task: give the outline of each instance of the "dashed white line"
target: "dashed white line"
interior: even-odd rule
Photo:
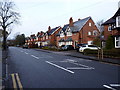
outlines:
[[[26,51],[25,54],[28,54]]]
[[[48,61],[45,62],[56,67],[66,71],[70,73],[74,74],[74,72],[70,70],[64,68],[60,66],[55,64]]]
[[[116,89],[111,87],[107,85],[102,85],[105,87],[112,90],[116,90]]]
[[[33,55],[30,55],[33,57],[37,59],[38,59],[40,58]]]
[[[86,69],[89,70],[94,68],[89,68],[77,67],[67,67],[67,69],[79,70],[80,69]]]
[[[120,84],[110,84],[110,86],[119,87],[120,87]]]

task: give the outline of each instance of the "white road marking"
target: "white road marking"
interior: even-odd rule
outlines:
[[[67,69],[71,69],[75,70],[82,69],[88,69],[88,70],[93,68],[89,68],[77,67],[67,67]]]
[[[81,64],[72,62],[68,62],[79,66],[81,66],[87,68],[93,69],[95,68],[91,67]]]
[[[38,59],[40,58],[33,55],[30,55],[33,57],[37,59]]]
[[[120,84],[110,84],[110,86],[119,87],[120,87]]]
[[[60,66],[55,64],[48,61],[45,62],[56,67],[66,71],[73,74],[74,72],[70,70],[64,68]]]
[[[112,90],[117,90],[107,85],[102,85],[105,87]]]
[[[26,51],[25,54],[28,54]]]

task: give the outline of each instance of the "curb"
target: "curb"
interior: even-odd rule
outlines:
[[[100,62],[102,62],[111,64],[120,65],[119,63],[112,62],[106,61],[104,59],[104,61],[101,59],[93,58],[83,57],[72,55],[65,55],[68,56],[79,58],[88,59]]]

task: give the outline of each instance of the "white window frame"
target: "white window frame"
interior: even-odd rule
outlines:
[[[119,37],[115,37],[115,48],[120,48],[120,35]],[[117,46],[117,41],[119,44],[119,46]]]
[[[72,34],[69,30],[67,33],[67,36],[72,36]]]
[[[92,34],[89,30],[88,35],[92,35]]]
[[[64,32],[60,33],[60,37],[64,37],[64,33],[62,33]]]
[[[112,26],[110,24],[108,27],[108,31],[111,31],[112,30]]]
[[[97,36],[98,35],[98,31],[96,30],[94,30],[93,33],[94,36]]]
[[[89,26],[92,26],[92,23],[89,23]]]
[[[48,35],[46,35],[46,39],[48,39]]]
[[[120,27],[120,16],[117,16],[116,19],[116,27]]]

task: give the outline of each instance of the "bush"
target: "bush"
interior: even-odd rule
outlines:
[[[103,50],[103,53],[105,57],[120,57],[120,49],[113,49],[109,50]],[[87,55],[93,55],[97,56],[98,54],[98,50],[94,50],[86,49],[85,51],[84,49],[84,54]]]
[[[106,49],[110,49],[114,48],[114,38],[111,36],[110,35],[106,41]]]
[[[95,50],[85,49],[83,53],[84,54],[89,55],[93,54],[91,55],[95,55],[98,54],[98,50]]]
[[[46,46],[41,49],[47,50],[58,51],[58,49],[54,46]]]

